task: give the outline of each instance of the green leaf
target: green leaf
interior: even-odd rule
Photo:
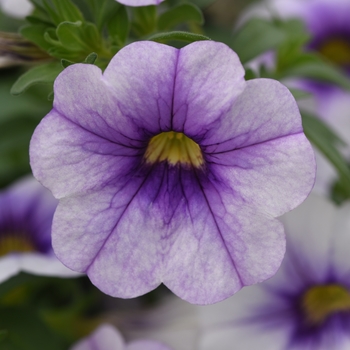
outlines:
[[[52,44],[45,39],[44,36],[45,31],[47,30],[47,26],[43,24],[36,24],[38,25],[33,25],[25,26],[20,28],[20,33],[22,36],[35,43],[36,45],[45,50],[49,50],[52,46]]]
[[[82,34],[81,27],[82,29],[82,21],[71,23],[73,22],[62,22],[57,28],[56,33],[59,40],[63,47],[69,51],[79,52],[80,51],[90,49],[87,43],[83,41],[81,36]]]
[[[339,137],[336,133],[331,130],[327,125],[318,118],[311,115],[305,112],[302,112],[302,118],[303,122],[304,132],[306,136],[333,165],[337,171],[340,179],[344,179],[346,184],[347,190],[350,190],[350,169],[347,163],[337,148],[337,146],[341,144],[346,144]]]
[[[155,31],[157,22],[157,11],[156,6],[151,5],[153,6],[132,7],[131,10],[133,14],[132,28],[136,35],[140,36],[144,36],[149,34]]]
[[[350,90],[350,79],[340,70],[331,64],[327,62],[321,57],[314,53],[301,53],[299,56],[295,57],[294,61],[290,62],[289,67],[285,67],[284,71],[281,73],[280,77],[298,77],[309,78],[323,82],[333,83],[345,89]]]
[[[117,21],[117,15],[121,7],[125,9],[123,5],[114,0],[99,0],[99,3],[93,5],[95,13],[98,30],[101,31],[105,25],[111,21]]]
[[[128,14],[126,10],[125,6],[120,6],[115,16],[107,23],[107,27],[109,34],[112,38],[115,43],[120,47],[124,45],[128,36],[130,28]]]
[[[94,64],[98,56],[97,54],[93,52],[94,53],[90,53],[86,58],[84,61],[84,63],[90,64]]]
[[[52,0],[52,1],[56,8],[57,13],[58,13],[62,20],[63,21],[75,22],[78,21],[84,21],[84,18],[78,7],[75,5],[69,0]]]
[[[1,345],[3,349],[20,350],[36,350],[40,349],[61,350],[65,349],[64,345],[60,338],[50,330],[47,326],[41,319],[36,311],[26,307],[0,307],[0,330],[7,332],[7,334]]]
[[[189,3],[183,3],[185,4],[180,4],[170,9],[159,16],[158,21],[158,30],[163,31],[168,30],[182,23],[193,22],[200,24],[204,23],[203,15],[201,11],[196,5]]]
[[[148,38],[148,40],[157,42],[161,43],[165,43],[169,41],[182,41],[190,43],[198,41],[208,40],[212,40],[211,39],[203,35],[186,32],[180,31],[175,31],[171,32],[163,33],[158,33]]]
[[[312,96],[312,94],[306,91],[301,90],[299,89],[289,88],[290,91],[295,99],[298,100],[308,98]]]
[[[69,66],[73,64],[74,64],[76,63],[66,59],[61,59],[61,64],[63,68],[67,68]]]
[[[254,18],[248,21],[242,26],[234,36],[229,46],[238,54],[242,63],[245,63],[265,52],[276,47],[286,39],[286,34],[273,23],[266,20]]]
[[[63,69],[60,63],[54,62],[56,63],[49,63],[34,67],[19,77],[12,87],[11,90],[11,94],[15,95],[19,95],[33,85],[41,83],[52,84],[58,75]]]

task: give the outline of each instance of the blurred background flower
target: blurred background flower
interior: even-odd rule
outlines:
[[[300,207],[282,217],[287,232],[287,253],[279,272],[271,279],[259,285],[245,288],[234,297],[215,305],[200,309],[200,318],[203,325],[199,349],[207,350],[211,349],[228,350],[235,346],[243,350],[257,350],[263,348],[271,350],[290,349],[300,350],[347,349],[350,345],[350,285],[349,281],[350,267],[348,256],[348,249],[350,242],[350,202],[346,202],[340,209],[328,200],[314,195],[309,197]]]
[[[46,189],[32,177],[27,177],[14,184],[6,190],[0,193],[0,283],[21,271],[29,272],[34,274],[67,277],[77,276],[78,274],[67,268],[57,259],[53,252],[51,244],[51,228],[53,215],[58,202],[47,189]]]
[[[159,342],[150,340],[138,340],[125,344],[121,334],[112,326],[108,324],[102,324],[98,329],[93,332],[89,337],[80,341],[71,348],[71,350],[172,350],[167,346]]]

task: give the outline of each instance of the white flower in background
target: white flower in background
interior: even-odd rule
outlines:
[[[344,73],[350,77],[350,0],[268,0],[251,7],[244,13],[240,21],[242,23],[252,17],[270,18],[273,16],[283,18],[298,18],[302,20],[311,34],[312,38],[307,48],[318,52],[331,62],[339,67]],[[342,150],[345,157],[350,161],[350,94],[334,85],[312,81],[299,80],[293,85],[311,92],[314,96],[314,100],[311,104],[311,110],[321,117],[347,144]],[[337,177],[335,169],[316,151],[318,168],[315,189],[320,193],[328,194],[331,186]],[[253,69],[259,61],[270,67],[274,59],[270,52],[253,63]]]
[[[164,344],[155,341],[149,340],[139,340],[135,341],[125,344],[121,334],[112,326],[108,324],[103,324],[94,332],[88,337],[80,341],[71,348],[71,350],[172,350]]]
[[[203,326],[199,350],[262,350],[345,350],[350,348],[350,262],[349,258],[350,236],[350,201],[340,208],[323,198],[311,195],[304,203],[295,210],[285,215],[282,220],[285,224],[287,236],[287,253],[280,270],[273,278],[258,285],[245,288],[226,301],[199,309]]]
[[[23,18],[29,15],[33,9],[33,6],[29,0],[0,0],[0,8],[2,12],[10,16],[18,18]]]

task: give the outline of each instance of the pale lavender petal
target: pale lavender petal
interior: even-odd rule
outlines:
[[[174,83],[179,50],[169,46],[146,41],[144,42],[137,42],[124,47],[110,62],[104,73],[104,80],[111,90],[116,101],[116,106],[117,111],[114,111],[114,118],[121,113],[125,119],[120,127],[120,121],[116,118],[116,122],[123,132],[134,132],[134,137],[151,136],[162,131],[168,131],[171,127],[171,122],[173,103]],[[125,126],[132,130],[124,130]]]
[[[141,6],[156,5],[160,4],[160,3],[165,0],[117,0],[118,2],[128,6],[135,6],[133,7]]]
[[[245,87],[244,70],[236,53],[224,44],[210,41],[200,41],[187,46],[181,50],[178,57],[175,83],[172,128],[176,131],[183,131],[195,140],[199,140],[205,136],[212,123],[218,120],[230,110],[236,99]]]
[[[133,297],[147,292],[163,282],[178,295],[191,302],[201,304],[213,303],[228,297],[245,285],[259,282],[275,273],[284,254],[284,244],[283,227],[278,221],[245,205],[230,192],[223,194],[225,190],[213,187],[210,183],[203,189],[191,172],[175,168],[171,170],[164,166],[163,173],[158,169],[146,177],[127,182],[119,188],[107,187],[102,191],[79,197],[71,197],[62,199],[55,215],[53,227],[53,246],[58,257],[69,267],[78,271],[87,273],[94,284],[107,294],[122,297]]]
[[[73,346],[70,350],[126,350],[124,341],[121,335],[118,330],[117,330],[112,326],[108,324],[103,324],[90,336],[82,340]]]
[[[140,340],[127,344],[125,350],[171,350],[170,347],[169,347],[164,344],[157,342],[149,340]]]
[[[312,148],[302,131],[301,121],[295,101],[291,97],[288,89],[279,83],[271,80],[259,79],[247,82],[247,87],[233,106],[232,112],[228,114],[232,119],[227,118],[213,128],[208,134],[203,147],[215,178],[233,188],[244,201],[264,210],[274,216],[279,216],[300,204],[305,198],[305,194],[311,191],[314,182],[315,160]],[[217,138],[222,135],[222,142]]]
[[[220,153],[242,148],[253,145],[303,132],[300,113],[296,102],[287,88],[277,81],[269,79],[255,79],[246,82],[246,87],[230,108],[222,117],[219,122],[213,123],[201,145],[206,153],[213,154]]]

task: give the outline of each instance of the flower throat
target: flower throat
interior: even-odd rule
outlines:
[[[323,55],[336,65],[343,66],[350,66],[350,41],[339,38],[334,38],[325,42],[324,42],[318,50]]]
[[[167,161],[170,165],[174,166],[178,164],[200,168],[204,162],[201,150],[198,144],[184,134],[182,133],[170,131],[161,133],[151,138],[144,156],[147,163],[152,164],[158,162]]]
[[[0,257],[15,252],[32,252],[36,250],[33,244],[22,234],[10,234],[6,235],[2,236],[4,237],[0,237]]]
[[[350,295],[348,290],[343,286],[335,284],[330,284],[328,285],[320,285],[312,287],[305,292],[301,301],[301,306],[306,318],[306,322],[310,325],[315,326],[321,325],[330,315],[340,312],[345,312],[350,311]]]

